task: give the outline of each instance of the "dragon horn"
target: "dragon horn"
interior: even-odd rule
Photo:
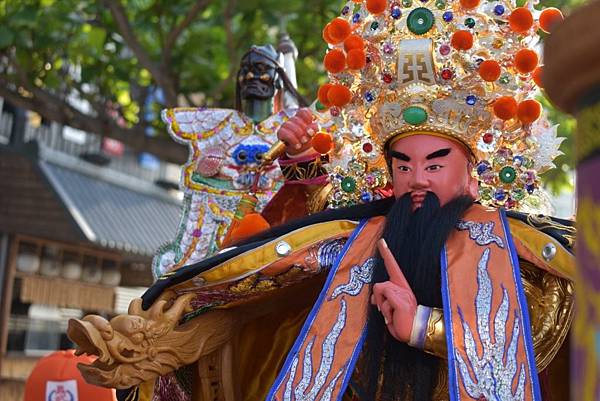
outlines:
[[[166,311],[165,314],[169,321],[176,321],[180,319],[183,312],[189,310],[191,300],[196,296],[192,292],[184,295],[177,298],[174,303],[173,306]]]

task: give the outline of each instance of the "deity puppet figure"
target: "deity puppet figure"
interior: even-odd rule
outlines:
[[[275,95],[276,89],[281,89],[282,85],[281,80],[278,75],[277,68],[278,65],[277,60],[279,56],[276,50],[270,45],[265,46],[254,46],[242,57],[239,70],[237,76],[238,82],[236,90],[240,103],[242,99],[247,100],[255,99],[272,101]]]
[[[274,111],[284,110],[284,93],[288,93],[295,98],[297,106],[306,106],[306,102],[299,94],[280,61],[281,56],[271,44],[264,46],[253,46],[242,58],[237,76],[236,93],[236,109],[253,118],[257,123],[265,119]],[[285,90],[279,94],[275,92]]]
[[[81,369],[86,378],[97,384],[118,387],[129,400],[148,400],[147,383],[167,375],[172,381],[159,380],[152,399],[201,400],[478,400],[519,400],[568,399],[556,387],[568,387],[560,367],[573,310],[574,229],[571,222],[509,210],[541,204],[537,173],[548,169],[560,143],[534,99],[535,82],[531,74],[537,63],[537,54],[530,47],[539,23],[530,8],[517,7],[510,2],[440,1],[415,4],[370,0],[349,2],[323,32],[330,47],[324,61],[331,81],[320,89],[317,113],[303,108],[280,127],[277,136],[287,146],[279,162],[286,183],[262,212],[271,229],[232,239],[233,246],[212,257],[165,274],[124,314],[109,322],[93,316],[70,322],[69,334],[83,352],[99,355],[98,361]]]
[[[174,241],[162,247],[153,261],[153,270],[155,277],[185,265],[197,262],[217,251],[225,238],[240,207],[246,207],[253,211],[260,211],[282,184],[283,178],[276,164],[261,170],[262,158],[277,139],[276,133],[281,124],[294,114],[296,109],[284,109],[282,100],[284,92],[296,100],[296,105],[305,105],[305,102],[292,85],[285,71],[278,61],[281,56],[271,45],[261,46],[252,46],[242,59],[238,74],[235,109],[197,108],[180,108],[163,111],[162,117],[173,139],[190,147],[190,157],[188,163],[183,166],[180,187],[185,194],[182,220]]]

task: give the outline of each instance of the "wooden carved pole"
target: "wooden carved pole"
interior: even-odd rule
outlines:
[[[576,116],[578,121],[576,137],[578,210],[577,215],[578,234],[577,247],[578,266],[576,288],[576,314],[572,332],[571,400],[591,401],[600,399],[600,189],[600,52],[597,47],[600,40],[600,1],[595,1],[579,9],[556,28],[546,41],[544,50],[545,62],[543,79],[548,96],[559,108]]]

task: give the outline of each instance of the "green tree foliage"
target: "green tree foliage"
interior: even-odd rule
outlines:
[[[324,24],[339,13],[344,1],[318,0],[55,0],[0,0],[0,95],[23,107],[34,110],[49,119],[118,139],[138,150],[148,150],[167,160],[178,162],[185,160],[186,151],[163,135],[150,139],[143,135],[148,125],[144,117],[149,111],[144,101],[153,88],[160,86],[165,92],[164,105],[154,107],[182,105],[233,107],[235,76],[242,54],[253,44],[277,44],[279,34],[284,26],[298,47],[300,56],[297,67],[300,93],[314,99],[318,86],[327,79],[320,62],[326,49],[320,33]],[[568,138],[561,149],[566,154],[557,160],[558,169],[545,175],[545,179],[556,192],[569,184],[565,172],[573,166],[571,137],[574,124],[572,119],[550,108],[550,118],[561,124],[560,133]],[[555,6],[567,11],[581,0],[544,0],[542,6]],[[90,106],[82,110],[79,99],[85,99]],[[164,132],[163,127],[155,126],[157,132]]]
[[[183,105],[233,107],[235,76],[241,56],[253,44],[277,44],[279,31],[284,24],[298,46],[301,56],[298,67],[300,91],[309,98],[314,97],[318,83],[325,79],[320,61],[325,48],[321,36],[321,27],[338,12],[339,4],[325,0],[296,0],[292,1],[254,0],[0,0],[0,95],[20,106],[36,111],[48,119],[118,139],[138,150],[149,150],[167,160],[182,162],[187,157],[185,149],[164,137],[149,139],[143,135],[148,125],[143,119],[148,111],[144,102],[152,88],[159,86],[165,91],[164,104],[154,107]],[[79,99],[85,99],[90,106],[82,110]]]

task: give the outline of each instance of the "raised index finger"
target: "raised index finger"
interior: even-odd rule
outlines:
[[[383,258],[386,269],[390,278],[390,281],[399,286],[412,290],[409,284],[403,274],[395,258],[388,247],[386,242],[383,238],[378,241],[377,246],[381,256]]]

